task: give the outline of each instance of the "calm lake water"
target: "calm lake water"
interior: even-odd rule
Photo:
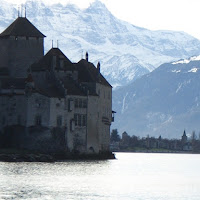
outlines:
[[[0,162],[0,199],[25,199],[34,200],[39,199],[52,200],[56,199],[61,200],[119,200],[123,199],[132,200],[200,200],[200,155],[178,154],[160,154],[126,153],[116,153],[116,160],[100,161],[72,162],[50,163],[8,163]]]

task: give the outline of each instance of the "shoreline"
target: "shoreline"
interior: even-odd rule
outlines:
[[[122,153],[153,153],[168,154],[200,154],[200,152],[186,151],[163,151],[149,150],[141,150],[139,151],[115,151],[113,152]]]
[[[110,152],[95,154],[82,154],[64,153],[56,154],[40,153],[36,153],[32,152],[28,153],[1,153],[0,151],[0,162],[44,162],[51,163],[58,162],[75,161],[86,161],[99,160],[103,160],[116,159],[114,153]]]

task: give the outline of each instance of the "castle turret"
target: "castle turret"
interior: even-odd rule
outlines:
[[[44,54],[44,39],[45,35],[44,35],[25,17],[18,17],[11,25],[0,34],[0,58],[1,62],[0,64],[0,68],[4,69],[8,69],[9,73],[9,76],[16,77],[26,77],[27,75],[27,71],[30,65],[40,59]]]

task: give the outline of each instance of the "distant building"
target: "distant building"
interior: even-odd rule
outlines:
[[[191,141],[188,141],[188,138],[186,134],[186,131],[184,130],[181,141],[182,145],[182,150],[187,151],[192,151],[193,150]]]
[[[49,151],[62,150],[74,151],[84,153],[96,153],[109,151],[110,135],[110,125],[113,120],[112,111],[112,87],[102,75],[100,71],[100,62],[96,66],[89,62],[88,53],[86,53],[86,58],[81,60],[77,63],[72,63],[63,53],[59,48],[51,48],[48,53],[44,56],[44,35],[26,18],[22,17],[18,17],[7,29],[0,34],[0,130],[2,138],[2,146],[5,144],[10,147],[15,146],[22,148],[45,150]],[[5,136],[12,133],[16,140]]]

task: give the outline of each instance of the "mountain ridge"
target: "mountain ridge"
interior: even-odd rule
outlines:
[[[109,11],[104,4],[99,1],[92,2],[88,8],[81,9],[75,5],[70,4],[64,5],[60,4],[46,5],[41,1],[35,1],[27,0],[25,4],[26,6],[28,19],[43,33],[48,37],[45,40],[45,53],[52,47],[52,40],[58,40],[59,47],[72,61],[76,62],[84,57],[84,53],[88,50],[90,61],[96,63],[101,62],[101,69],[103,74],[111,83],[114,87],[119,86],[123,86],[148,73],[156,68],[163,63],[200,54],[200,41],[185,33],[172,31],[151,31],[147,29],[139,27],[133,25],[118,19],[113,15]],[[3,31],[17,16],[17,10],[16,5],[0,0],[2,6],[0,9],[0,31]]]
[[[163,64],[152,72],[140,78],[122,89],[116,90],[113,94],[114,110],[117,111],[116,120],[113,128],[118,128],[120,132],[126,131],[132,135],[146,136],[148,135],[157,137],[160,135],[167,138],[176,138],[180,137],[184,129],[191,133],[194,131],[200,132],[200,126],[199,122],[200,118],[200,85],[199,81],[200,77],[200,56],[196,56],[189,59],[185,59],[174,62]]]

